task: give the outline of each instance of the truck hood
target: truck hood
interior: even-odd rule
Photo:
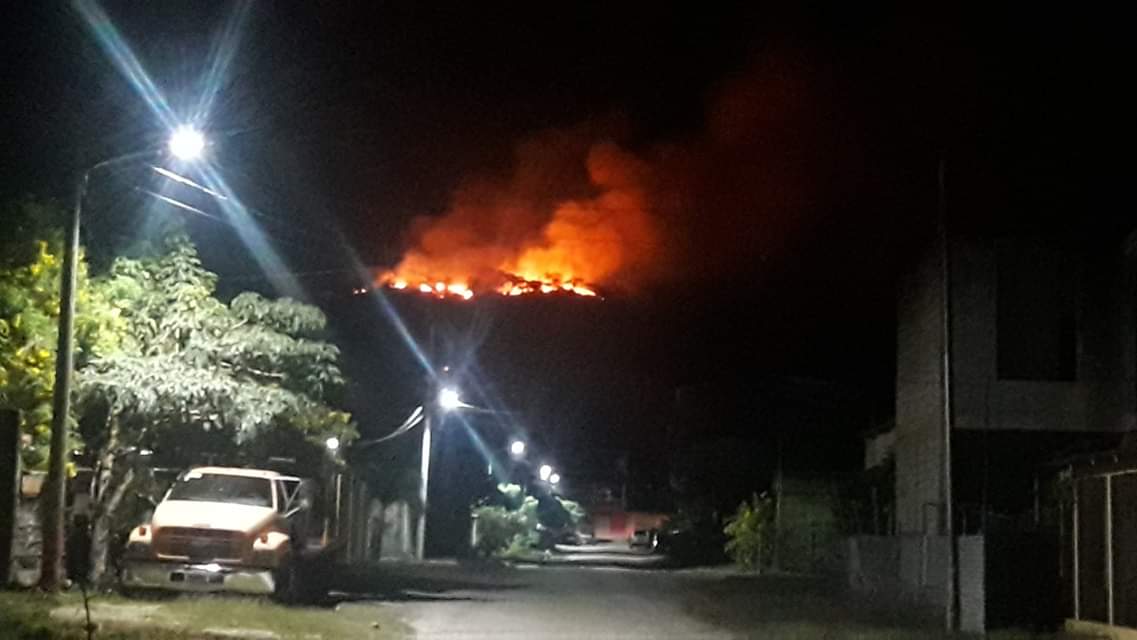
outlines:
[[[273,508],[219,502],[166,500],[157,505],[150,524],[155,528],[174,527],[205,528],[253,533],[260,530],[271,521],[275,514]]]

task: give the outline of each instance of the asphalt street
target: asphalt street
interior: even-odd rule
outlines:
[[[874,632],[885,631],[891,639],[894,628],[865,618],[863,612],[844,603],[820,581],[794,577],[749,576],[722,570],[674,570],[587,566],[467,566],[441,563],[427,566],[383,567],[376,594],[346,596],[337,608],[380,607],[411,625],[419,639],[539,638],[648,638],[673,639],[788,638],[875,638]]]

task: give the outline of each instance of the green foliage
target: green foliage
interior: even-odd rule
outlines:
[[[473,514],[477,519],[478,538],[474,549],[481,555],[489,556],[502,551],[511,546],[517,538],[522,537],[529,529],[521,512],[517,510],[510,510],[503,506],[483,505],[473,508]]]
[[[542,539],[541,530],[559,530],[577,526],[585,517],[585,512],[578,503],[551,496],[542,499],[526,494],[520,486],[515,484],[498,484],[496,500],[504,504],[482,504],[474,507],[472,512],[478,519],[478,540],[476,550],[483,555],[501,554],[506,556],[521,553],[538,546]]]
[[[50,432],[52,391],[54,383],[55,351],[58,332],[60,283],[62,262],[59,237],[42,229],[45,222],[63,216],[52,204],[24,201],[7,207],[5,214],[13,217],[6,231],[13,231],[0,244],[0,405],[20,410],[24,444],[21,448],[23,463],[32,469],[45,464]],[[80,368],[95,359],[112,354],[119,348],[126,329],[117,309],[102,289],[91,285],[82,255],[76,276],[75,365]]]
[[[762,495],[754,494],[750,500],[741,503],[733,516],[728,519],[724,532],[729,539],[725,546],[725,551],[736,564],[748,570],[757,570],[764,566],[768,560],[773,534],[773,521],[774,503],[772,498],[764,493]]]
[[[582,506],[577,502],[558,498],[558,500],[569,516],[571,526],[575,527],[580,525],[585,519],[588,516]]]
[[[317,308],[290,300],[268,300],[256,294],[239,294],[228,306],[214,296],[216,276],[203,268],[192,244],[183,235],[168,240],[166,253],[154,258],[115,260],[107,277],[97,284],[115,301],[117,311],[128,329],[120,351],[91,361],[91,365],[80,373],[78,391],[83,408],[106,407],[122,426],[121,444],[161,449],[162,443],[180,443],[191,449],[196,435],[202,446],[224,447],[251,441],[261,429],[293,429],[305,435],[314,447],[333,435],[345,441],[356,435],[349,415],[330,406],[345,383],[338,365],[338,348],[316,338],[326,321]],[[192,450],[180,457],[192,457]]]

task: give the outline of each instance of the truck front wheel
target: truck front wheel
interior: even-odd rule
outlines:
[[[293,604],[302,601],[300,590],[303,584],[302,578],[297,570],[297,564],[293,559],[289,558],[273,571],[274,585],[273,599],[285,604]]]

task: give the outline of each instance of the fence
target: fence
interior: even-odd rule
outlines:
[[[1065,587],[1069,613],[1074,620],[1083,620],[1137,628],[1137,509],[1132,505],[1137,505],[1137,459],[1112,454],[1071,465],[1064,475],[1061,575]]]

